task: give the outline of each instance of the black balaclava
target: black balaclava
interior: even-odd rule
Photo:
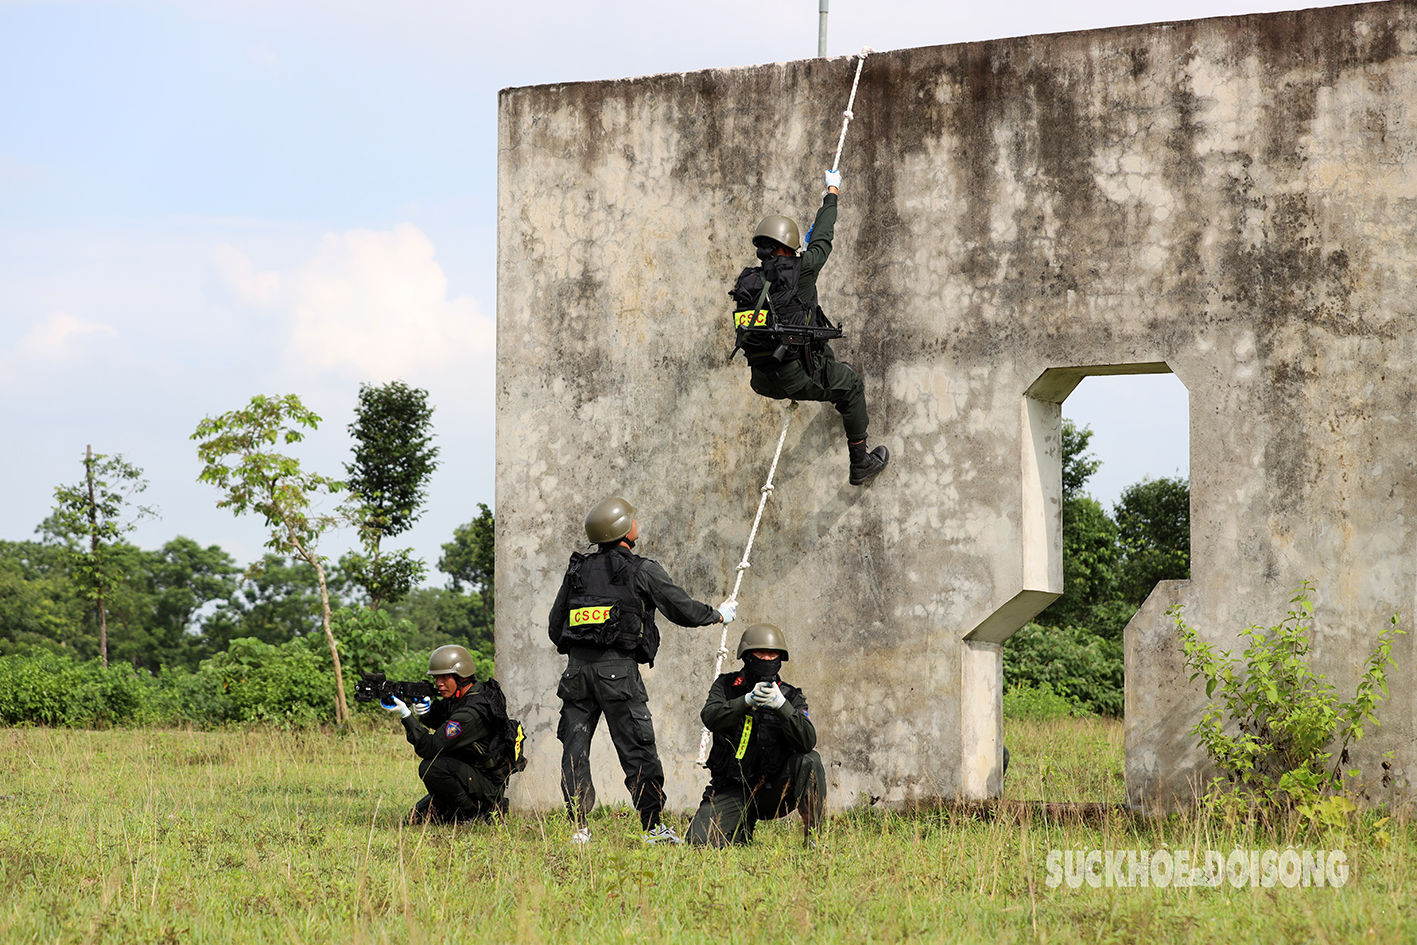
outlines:
[[[762,681],[772,681],[780,672],[782,661],[781,653],[779,651],[773,660],[763,660],[758,658],[750,653],[745,656],[745,671],[748,678],[755,683]]]

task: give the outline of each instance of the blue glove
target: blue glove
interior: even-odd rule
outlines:
[[[430,697],[425,696],[413,702],[411,708],[414,714],[420,717],[427,715],[431,710],[432,701]]]
[[[717,608],[724,624],[731,623],[735,618],[736,614],[737,602],[732,600],[726,600]]]
[[[396,696],[390,696],[392,703],[381,700],[380,705],[387,711],[398,714],[400,719],[407,718],[412,712],[405,703]]]
[[[842,179],[841,173],[838,168],[825,171],[825,182],[827,187],[835,187],[840,188]]]

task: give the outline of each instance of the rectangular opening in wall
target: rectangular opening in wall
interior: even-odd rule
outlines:
[[[1035,382],[1029,396],[1062,404],[1061,456],[1062,490],[1063,595],[1004,643],[1004,742],[1010,758],[1002,796],[1013,799],[1093,803],[1125,803],[1122,711],[1124,707],[1123,634],[1127,624],[1159,580],[1189,578],[1190,552],[1189,457],[1189,394],[1164,363],[1052,369]]]

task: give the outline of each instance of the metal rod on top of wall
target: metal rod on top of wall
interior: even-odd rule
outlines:
[[[819,16],[818,57],[826,57],[827,35],[827,26],[828,8],[829,0],[819,0]]]

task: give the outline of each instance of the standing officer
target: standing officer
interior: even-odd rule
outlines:
[[[510,774],[512,752],[507,742],[507,714],[505,697],[496,681],[476,682],[473,656],[461,645],[444,645],[431,652],[428,671],[441,698],[436,702],[426,698],[415,701],[412,708],[394,695],[380,702],[382,707],[400,717],[407,739],[420,759],[419,776],[428,792],[409,813],[407,823],[457,823],[490,819],[494,812],[506,813],[505,791]]]
[[[842,417],[850,461],[849,483],[861,486],[885,469],[890,457],[884,445],[868,451],[866,438],[868,423],[863,381],[853,366],[837,361],[829,342],[820,339],[808,345],[789,345],[773,334],[768,325],[830,326],[820,308],[816,286],[818,275],[831,252],[841,175],[838,170],[826,171],[827,192],[809,234],[810,241],[802,255],[797,255],[801,242],[796,222],[784,216],[770,215],[760,220],[752,241],[762,265],[743,269],[730,295],[734,298],[737,345],[743,349],[751,369],[750,387],[757,393],[770,398],[831,403]]]
[[[569,816],[576,828],[571,841],[584,844],[591,839],[586,820],[596,797],[590,769],[591,741],[603,713],[635,807],[640,813],[646,843],[681,842],[670,826],[661,822],[664,777],[638,663],[652,666],[661,640],[655,622],[656,608],[676,625],[693,627],[733,621],[737,603],[726,600],[719,608],[695,600],[673,582],[659,563],[631,553],[639,536],[634,507],[621,497],[610,497],[594,505],[585,516],[586,536],[599,550],[589,555],[574,552],[549,617],[548,633],[558,652],[570,657],[556,692],[563,702],[557,736],[563,742],[562,789]]]
[[[779,669],[790,658],[782,629],[771,624],[756,624],[744,630],[736,654],[745,661],[742,669],[719,676],[712,684],[700,718],[714,736],[707,764],[712,777],[688,831],[688,843],[718,846],[750,842],[757,820],[782,818],[795,809],[802,815],[805,847],[813,848],[825,807],[826,779],[821,759],[815,750],[816,734],[802,691],[780,680]]]

